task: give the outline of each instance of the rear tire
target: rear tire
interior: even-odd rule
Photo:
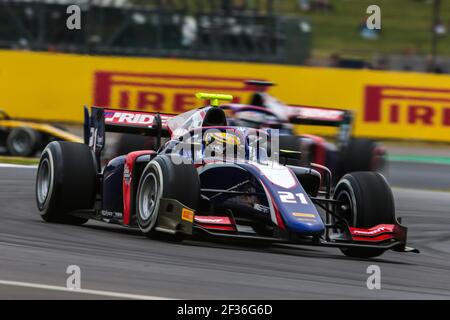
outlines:
[[[339,175],[337,179],[350,172],[365,171],[376,171],[382,168],[384,161],[384,151],[379,144],[372,140],[368,139],[352,138],[347,146],[341,152],[339,171]]]
[[[12,130],[9,134],[6,142],[7,148],[9,153],[14,156],[27,157],[34,155],[38,150],[41,145],[42,138],[40,133],[30,128],[26,127],[20,127]]]
[[[140,180],[136,198],[136,219],[139,227],[144,234],[149,237],[169,239],[175,241],[183,240],[179,234],[170,235],[172,234],[159,235],[154,231],[158,215],[159,207],[161,198],[167,198],[174,199],[191,209],[198,210],[200,195],[200,180],[196,169],[193,164],[174,164],[181,161],[180,156],[174,155],[159,155],[150,162],[144,170]]]
[[[86,210],[93,209],[95,200],[96,188],[96,167],[94,157],[90,148],[86,145],[78,143],[54,141],[48,144],[41,156],[36,181],[36,198],[38,209],[43,220],[47,222],[54,222],[79,225],[88,221],[88,219],[72,216],[68,213],[79,210]]]
[[[381,224],[394,224],[396,220],[395,215],[395,206],[392,192],[384,177],[380,174],[376,172],[355,172],[350,174],[346,174],[337,184],[333,198],[344,202],[346,206],[340,206],[337,211],[337,214],[345,219],[351,227],[364,228],[369,228]],[[340,250],[347,256],[365,258],[380,256],[385,250],[384,249],[350,248],[344,248]]]

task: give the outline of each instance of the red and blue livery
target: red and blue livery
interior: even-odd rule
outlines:
[[[335,247],[347,255],[366,258],[378,256],[387,250],[406,252],[418,252],[406,245],[407,228],[396,219],[392,192],[384,177],[377,172],[357,172],[344,174],[332,191],[333,179],[330,170],[323,165],[311,163],[301,167],[291,161],[302,159],[300,151],[275,147],[280,132],[271,128],[264,129],[230,125],[224,107],[218,106],[218,100],[230,100],[231,96],[200,93],[199,97],[211,100],[210,105],[175,116],[163,114],[99,108],[85,109],[85,143],[51,142],[41,155],[36,182],[36,197],[38,210],[45,221],[73,224],[82,224],[91,219],[137,228],[149,237],[163,238],[171,241],[189,238],[217,239]],[[103,166],[101,157],[107,132],[118,132],[151,136],[156,140],[156,150],[141,150],[118,156]]]

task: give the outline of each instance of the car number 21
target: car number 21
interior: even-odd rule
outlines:
[[[282,191],[278,191],[278,196],[279,194],[280,200],[284,203],[289,203],[296,204],[294,203],[308,204],[307,200],[304,194],[302,193],[297,193],[295,194],[290,192]]]

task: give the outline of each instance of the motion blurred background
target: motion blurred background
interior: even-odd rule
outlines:
[[[450,142],[450,0],[133,0],[0,0],[0,108],[17,118],[77,123],[82,122],[82,105],[94,105],[178,113],[197,106],[192,94],[199,90],[219,91],[234,94],[237,100],[244,101],[250,95],[242,81],[253,78],[274,81],[279,85],[270,92],[287,103],[334,107],[354,110],[356,114],[355,135],[384,139]],[[81,30],[69,30],[66,25],[68,5],[77,4],[81,9]],[[374,4],[381,8],[381,30],[369,30],[366,25],[368,6]]]
[[[378,69],[448,73],[450,69],[450,38],[448,29],[450,25],[450,1],[444,0],[270,0],[0,0],[0,47],[8,49],[93,54],[191,58],[259,62],[272,62],[285,64]],[[382,11],[382,30],[369,30],[366,26],[366,8],[373,4],[379,5]],[[66,28],[67,7],[72,4],[78,4],[82,10],[82,29],[75,31]]]

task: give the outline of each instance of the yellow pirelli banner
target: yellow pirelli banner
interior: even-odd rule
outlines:
[[[82,122],[82,105],[93,105],[118,108],[179,113],[200,105],[194,94],[199,91],[232,94],[238,102],[246,103],[251,93],[251,87],[244,85],[246,79],[271,80],[278,85],[270,89],[270,93],[286,103],[299,105],[322,106],[355,110],[356,115],[355,134],[359,136],[400,139],[415,139],[437,141],[450,141],[450,76],[409,73],[362,70],[349,70],[243,63],[143,58],[103,57],[47,53],[0,51],[0,108],[16,118]],[[308,133],[323,133],[325,129],[307,127]]]

